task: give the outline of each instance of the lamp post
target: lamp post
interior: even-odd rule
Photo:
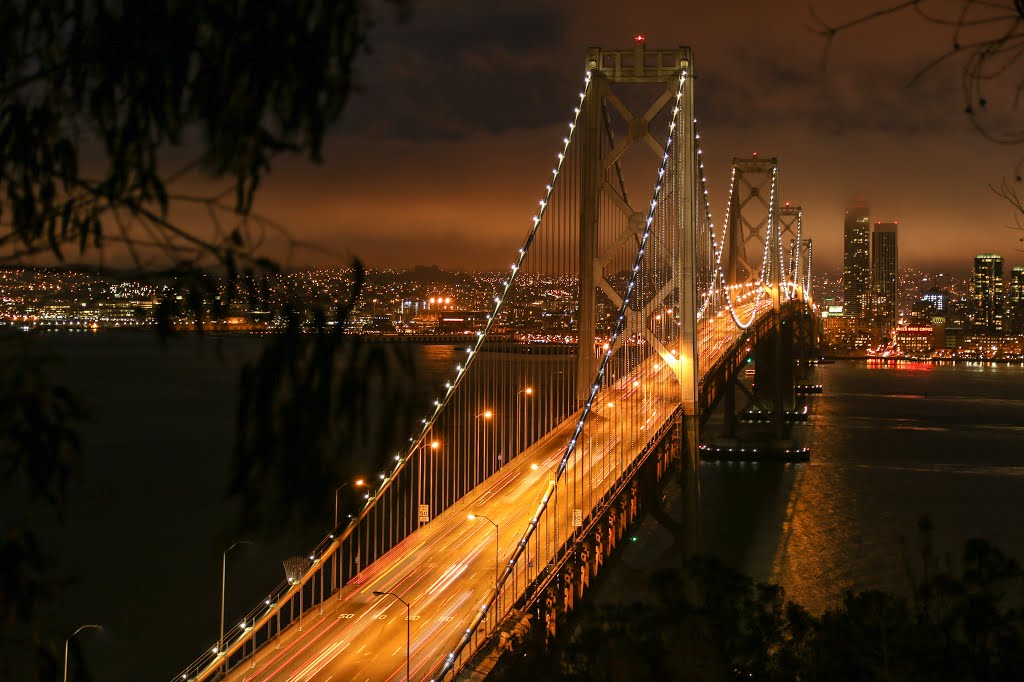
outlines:
[[[339,521],[339,495],[340,491],[351,484],[355,487],[361,487],[365,485],[365,480],[360,478],[354,481],[344,483],[336,489],[334,501],[335,501],[334,510],[334,524],[333,529],[337,529]]]
[[[470,513],[467,518],[472,521],[478,518],[485,520],[495,527],[495,604],[497,610],[498,588],[498,579],[499,575],[498,571],[499,559],[499,528],[498,524],[488,517],[484,515]]]
[[[485,428],[480,428],[480,437],[477,439],[477,435],[476,421],[482,418],[486,421],[491,420],[494,416],[494,411],[487,409],[477,415],[474,419],[474,438],[477,440],[474,454],[482,451],[482,457],[478,456],[476,463],[479,464],[482,460],[486,469],[487,459],[487,434]],[[480,476],[479,470],[476,470],[473,486],[477,485],[483,480]],[[480,441],[483,441],[482,448]],[[470,485],[467,490],[471,487]]]
[[[411,682],[410,669],[411,647],[411,609],[410,604],[397,594],[389,591],[374,591],[373,595],[378,597],[386,595],[391,596],[405,605],[407,612],[407,653],[406,676],[406,682]]]
[[[97,624],[87,624],[81,626],[72,633],[65,641],[64,664],[64,671],[63,678],[64,682],[67,682],[68,678],[68,665],[69,643],[80,631],[87,629],[102,629],[102,626]]]
[[[444,465],[444,459],[438,466],[436,454],[441,446],[440,440],[432,440],[429,447],[432,454],[428,468],[428,474],[426,483],[427,489],[424,495],[424,466],[418,467],[418,474],[420,478],[419,491],[422,504],[422,498],[426,497],[428,503],[432,505],[435,509],[438,508],[436,496],[440,496],[441,502],[440,508],[443,508],[447,497],[447,469]]]
[[[524,419],[517,408],[515,423],[515,449],[517,456],[522,448],[522,444],[523,440],[528,440],[521,437],[522,428]],[[516,393],[517,405],[518,403],[518,396],[523,395],[529,397],[533,395],[534,391],[533,387],[527,386]],[[529,425],[529,418],[525,422]]]
[[[361,487],[365,485],[365,480],[361,478],[354,481],[347,481],[336,488],[334,499],[334,524],[332,528],[332,535],[337,530],[339,522],[339,495],[341,490],[347,487],[351,484],[354,487]],[[342,597],[340,590],[343,575],[341,563],[341,556],[343,541],[339,541],[337,552],[337,559],[334,563],[338,566],[336,571],[332,570],[332,591],[334,588],[334,584],[336,579],[339,589],[339,601]]]
[[[224,656],[224,631],[225,609],[226,581],[226,561],[228,553],[233,549],[240,544],[254,544],[250,541],[245,540],[241,540],[234,543],[223,552],[222,559],[222,586],[221,601],[220,624],[220,634],[218,642],[218,656]]]

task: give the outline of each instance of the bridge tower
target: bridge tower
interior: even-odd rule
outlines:
[[[820,336],[817,316],[812,313],[811,278],[812,239],[800,239],[794,278],[796,282],[798,298],[805,304],[802,314],[795,322],[794,334],[798,353],[798,378],[801,382],[796,387],[798,393],[817,393],[821,391],[821,386],[807,384],[812,362],[818,358],[818,340]]]
[[[698,174],[692,86],[688,84],[675,112],[680,73],[693,71],[693,56],[689,46],[668,50],[647,50],[643,36],[637,36],[632,50],[589,49],[586,58],[592,91],[583,104],[578,132],[582,155],[579,219],[579,298],[576,396],[581,405],[588,397],[598,364],[602,336],[601,311],[618,310],[623,303],[622,264],[632,265],[652,205],[648,205],[650,181],[662,182],[658,174],[642,172],[644,166],[657,171],[657,165],[668,153],[661,136],[673,116],[683,128],[676,132],[672,150],[674,171],[666,175],[664,192],[672,196],[677,213],[672,220],[674,233],[647,247],[661,251],[652,257],[659,265],[646,267],[671,273],[662,287],[638,307],[627,308],[626,328],[616,345],[640,335],[673,370],[677,380],[685,433],[682,456],[685,474],[688,519],[696,519],[698,448],[698,351],[697,326]],[[659,334],[650,323],[661,310],[674,319],[676,328]],[[627,193],[629,170],[637,177],[639,204]]]
[[[777,218],[776,194],[777,158],[759,158],[755,155],[751,158],[734,158],[728,223],[726,227],[727,240],[724,267],[726,284],[741,296],[751,293],[755,288],[772,286],[780,268],[774,255],[777,250],[777,234],[775,229]]]
[[[802,254],[801,261],[803,268],[800,275],[801,289],[801,298],[806,302],[810,303],[812,299],[811,288],[812,258],[813,252],[812,248],[813,244],[811,239],[806,239],[801,241],[801,250]]]
[[[781,277],[785,287],[784,296],[790,298],[797,298],[801,296],[799,290],[802,278],[802,270],[801,266],[803,254],[802,241],[802,208],[786,202],[779,210],[778,228],[780,243],[780,265]]]
[[[798,330],[793,308],[803,298],[803,287],[809,275],[809,256],[805,250],[802,235],[802,209],[789,203],[779,206],[777,159],[759,158],[756,154],[749,158],[735,158],[722,261],[722,283],[728,295],[730,312],[736,324],[747,330],[750,357],[755,361],[753,386],[749,387],[741,380],[745,364],[740,357],[720,378],[725,415],[723,438],[706,449],[705,457],[711,459],[750,459],[755,451],[766,458],[805,458],[806,450],[794,446],[789,439],[789,423],[804,416],[795,412],[794,347],[807,337]],[[751,421],[769,426],[769,432],[756,432],[737,439],[738,420]],[[770,325],[757,323],[760,305],[771,308]],[[746,405],[738,410],[737,392],[746,396]]]

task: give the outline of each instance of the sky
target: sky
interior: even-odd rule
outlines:
[[[805,233],[814,240],[816,270],[841,268],[843,208],[848,199],[867,200],[875,220],[899,220],[900,264],[931,270],[967,271],[976,252],[1003,253],[1008,266],[1024,264],[1011,207],[988,187],[1014,175],[1022,148],[991,143],[974,130],[964,113],[960,62],[941,65],[910,86],[913,74],[952,44],[950,31],[909,14],[889,17],[839,33],[826,52],[824,39],[814,31],[815,16],[838,23],[886,3],[849,3],[832,0],[699,2],[671,1],[432,0],[413,3],[411,16],[403,23],[388,3],[374,2],[373,51],[355,64],[362,85],[328,139],[321,166],[297,158],[277,161],[255,207],[319,248],[292,254],[292,266],[337,264],[337,254],[358,256],[372,268],[429,265],[465,269],[504,268],[524,238],[582,82],[586,48],[629,49],[636,33],[643,33],[650,49],[694,48],[696,104],[715,222],[723,220],[732,158],[752,154],[778,157],[781,199],[803,206]]]

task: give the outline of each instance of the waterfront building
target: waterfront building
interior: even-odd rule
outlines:
[[[971,305],[970,314],[972,329],[998,335],[1004,330],[1003,275],[1003,258],[997,254],[979,254],[975,257],[971,288]]]
[[[898,312],[898,288],[897,284],[898,264],[897,222],[875,222],[871,237],[872,318],[875,323],[887,329],[895,325]]]
[[[942,316],[933,316],[930,321],[932,332],[932,349],[935,350],[946,348],[946,318]]]
[[[870,218],[868,205],[863,202],[852,202],[846,207],[844,225],[844,250],[843,291],[845,316],[861,319],[864,315],[864,300],[870,290]]]
[[[1012,333],[1017,335],[1024,334],[1024,266],[1016,266],[1011,271],[1009,281],[1008,311],[1009,315],[1009,328]]]
[[[894,339],[904,356],[918,358],[925,358],[930,357],[934,344],[933,337],[934,331],[932,325],[910,325],[903,324],[895,326]]]

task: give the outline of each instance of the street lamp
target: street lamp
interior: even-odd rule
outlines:
[[[220,625],[220,636],[218,642],[217,656],[224,656],[224,631],[225,609],[226,581],[226,561],[228,553],[233,549],[240,544],[254,544],[250,541],[245,540],[241,540],[234,543],[223,552],[222,559],[222,587],[221,602]]]
[[[64,682],[67,682],[68,676],[68,663],[69,643],[80,631],[87,629],[102,629],[102,626],[97,624],[87,624],[81,626],[72,633],[65,641],[64,664],[64,673],[63,678]]]
[[[539,465],[535,463],[530,465],[531,470],[535,471],[539,469],[539,468],[543,468],[549,472],[552,477],[551,481],[553,482],[555,479],[555,474],[553,470],[547,465],[543,464]]]
[[[361,487],[365,485],[365,481],[361,478],[354,481],[344,483],[336,489],[335,494],[334,519],[334,524],[333,528],[336,530],[339,522],[339,495],[340,491],[351,484],[355,487]]]
[[[397,594],[389,591],[374,591],[373,595],[378,597],[387,595],[391,596],[404,604],[407,611],[407,649],[406,682],[410,682],[411,678],[410,673],[411,643],[411,611],[410,604]]]
[[[523,429],[523,417],[516,408],[515,415],[515,449],[517,456],[521,450],[524,438],[521,437]],[[534,391],[533,387],[527,386],[515,394],[516,402],[518,406],[518,396],[523,395],[529,397],[533,395]],[[527,431],[529,431],[529,418],[526,422],[528,426]]]
[[[482,418],[488,421],[494,417],[494,411],[487,409],[474,417],[474,426],[475,452],[482,452],[482,457],[477,457],[474,463],[479,466],[481,461],[485,464],[485,470],[488,463],[487,432],[484,427],[480,429],[480,438],[477,437],[476,421]],[[479,469],[474,472],[475,478],[473,484],[474,486],[480,483],[482,479]],[[483,441],[481,446],[480,440]]]
[[[488,517],[484,515],[470,513],[467,518],[472,521],[478,518],[485,520],[495,527],[495,605],[497,609],[498,587],[498,579],[499,575],[498,571],[499,559],[499,528],[498,524]]]
[[[432,506],[436,505],[439,496],[441,501],[440,508],[444,508],[444,504],[447,499],[448,487],[448,469],[444,458],[439,459],[435,456],[441,447],[440,441],[432,439],[429,445],[431,460],[426,466],[417,467],[419,480],[418,489],[421,504],[425,502]],[[424,482],[425,477],[427,487],[425,493]],[[424,471],[425,467],[427,471],[426,476]]]

